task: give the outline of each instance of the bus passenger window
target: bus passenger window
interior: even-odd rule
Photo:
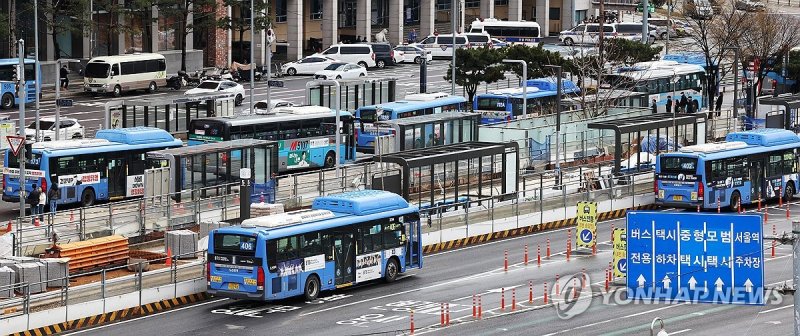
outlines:
[[[278,257],[278,261],[286,261],[299,258],[299,249],[298,247],[297,236],[293,236],[291,237],[286,237],[279,239],[277,243]]]
[[[383,230],[384,244],[384,248],[388,249],[402,246],[402,242],[401,240],[403,232],[403,224],[399,222],[393,222],[389,223],[384,223]],[[391,220],[397,220],[395,217]]]
[[[269,272],[273,273],[277,272],[277,244],[275,240],[267,242],[267,261]]]
[[[312,233],[308,233],[301,236],[302,242],[301,256],[302,258],[315,256],[323,253],[323,250],[319,232]]]

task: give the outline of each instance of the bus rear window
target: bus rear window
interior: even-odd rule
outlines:
[[[661,171],[675,171],[695,173],[697,169],[697,158],[679,157],[674,157],[664,156],[660,158],[660,163]]]
[[[256,249],[256,238],[257,237],[237,234],[224,234],[218,233],[214,235],[214,253],[241,255],[248,256],[254,256]]]
[[[27,160],[25,164],[25,168],[29,170],[40,170],[41,157],[41,153],[33,153],[30,159]],[[8,168],[19,168],[19,161],[17,157],[10,156],[8,160]]]
[[[478,98],[478,110],[504,111],[507,111],[506,106],[506,98]]]
[[[224,127],[222,124],[214,122],[204,122],[199,120],[192,122],[191,127],[191,131],[189,137],[199,138],[208,137],[221,138],[224,132],[223,131]]]

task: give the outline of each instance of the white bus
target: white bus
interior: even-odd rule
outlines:
[[[540,27],[538,23],[529,21],[504,21],[490,18],[484,19],[477,19],[470,25],[470,33],[488,33],[492,37],[497,38],[509,43],[521,43],[533,45],[539,43],[541,38],[540,31]]]
[[[166,61],[163,55],[155,53],[135,53],[137,54],[95,57],[89,61],[84,72],[84,91],[95,93],[109,93],[118,98],[123,91],[142,89],[152,92],[156,91],[158,87],[166,85]]]

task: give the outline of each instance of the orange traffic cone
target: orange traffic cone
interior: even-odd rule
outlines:
[[[167,253],[166,266],[172,266],[172,254],[171,249],[169,246],[167,249]]]
[[[37,228],[38,227],[40,226],[40,222],[38,217],[35,217],[34,220],[34,224]]]
[[[7,232],[11,232],[12,230],[12,222],[10,219],[7,224],[6,231]]]

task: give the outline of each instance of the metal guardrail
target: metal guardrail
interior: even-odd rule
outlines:
[[[42,254],[45,248],[53,243],[54,233],[58,242],[80,241],[117,234],[130,238],[135,237],[145,238],[150,234],[167,230],[183,228],[205,220],[214,220],[221,221],[239,218],[239,194],[238,183],[200,189],[188,192],[183,192],[103,204],[90,207],[65,210],[35,216],[31,215],[18,218],[14,224],[13,236],[14,252],[17,256]],[[39,227],[35,225],[37,217],[40,223]],[[179,195],[181,202],[172,197]]]
[[[206,278],[206,255],[204,250],[197,252],[171,256],[171,265],[148,271],[143,270],[147,267],[154,265],[166,264],[167,257],[149,261],[143,260],[137,263],[102,270],[71,275],[65,277],[49,280],[63,282],[64,286],[54,290],[36,294],[31,294],[29,289],[33,286],[46,286],[48,281],[32,283],[19,283],[8,286],[0,286],[0,292],[11,290],[16,294],[13,298],[0,299],[0,319],[4,319],[27,314],[30,318],[30,313],[45,310],[98,300],[103,300],[103,313],[107,312],[105,302],[107,298],[115,297],[138,292],[138,306],[142,306],[142,291],[151,288],[173,284],[173,291],[172,298],[178,297],[178,283]],[[90,277],[95,277],[94,281],[76,286],[70,285],[80,279],[84,281]],[[127,271],[131,274],[116,277],[112,275]],[[68,310],[65,310],[64,322],[68,321]],[[181,261],[186,259],[193,259],[193,261]]]

